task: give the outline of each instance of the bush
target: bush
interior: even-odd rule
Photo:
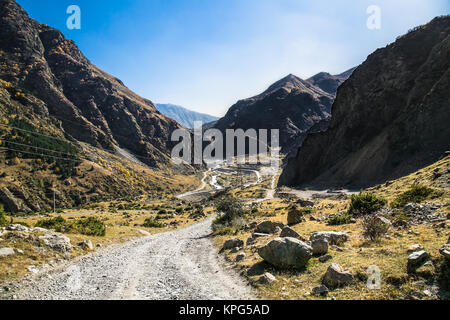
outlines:
[[[245,217],[245,211],[241,201],[233,198],[227,198],[217,202],[216,207],[217,211],[218,211],[222,214],[213,221],[213,226],[229,226],[232,222],[234,220]]]
[[[427,199],[430,195],[434,193],[434,190],[425,186],[419,186],[414,186],[407,191],[403,193],[396,197],[391,206],[394,208],[400,208],[405,206],[406,204],[411,203],[420,203]]]
[[[152,218],[147,218],[144,222],[143,226],[147,228],[163,228],[164,226],[165,225],[157,221]]]
[[[66,220],[60,216],[51,219],[39,220],[35,225],[35,227],[39,227],[41,228],[53,230],[57,232],[64,232],[68,231],[68,228]]]
[[[348,224],[350,223],[353,216],[352,214],[344,214],[346,215],[336,216],[329,219],[328,220],[328,225],[333,226]]]
[[[379,197],[372,193],[363,193],[361,192],[357,195],[352,195],[351,200],[350,208],[348,213],[355,216],[367,215],[375,212],[382,208],[386,203],[386,199]]]
[[[4,208],[1,204],[0,207],[0,227],[4,227],[9,225],[9,224],[5,215],[4,210]]]
[[[370,241],[374,241],[378,240],[388,232],[389,226],[379,221],[378,217],[374,215],[370,215],[372,216],[366,216],[363,220],[363,231],[364,229],[363,236]]]
[[[106,227],[103,221],[93,217],[87,217],[89,218],[81,219],[79,220],[74,223],[74,226],[78,232],[84,235],[91,236],[105,236],[106,232]]]

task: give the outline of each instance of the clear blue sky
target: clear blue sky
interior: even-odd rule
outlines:
[[[407,32],[411,28],[427,22],[436,16],[450,13],[450,1],[446,0],[287,0],[72,0],[17,0],[28,12],[32,18],[59,29],[69,38],[74,40],[89,59],[97,66],[120,79],[132,90],[156,103],[174,103],[198,111],[220,116],[236,101],[260,93],[272,83],[290,73],[306,78],[322,71],[337,74],[363,62],[371,52],[394,41],[396,37]],[[68,30],[66,26],[66,8],[72,4],[80,6],[82,14],[82,30]],[[368,15],[366,11],[369,5],[378,5],[382,11],[382,30],[369,30],[366,26]]]

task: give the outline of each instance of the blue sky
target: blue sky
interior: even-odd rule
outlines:
[[[272,83],[290,73],[305,79],[321,71],[340,73],[364,61],[375,49],[385,46],[415,26],[426,23],[436,16],[450,13],[450,2],[446,0],[309,0],[69,0],[17,0],[34,19],[59,29],[69,38],[75,41],[86,56],[96,65],[105,71],[119,78],[132,90],[156,103],[172,103],[184,106],[193,110],[220,116],[239,99],[250,97],[263,91]],[[68,30],[66,26],[66,8],[73,3],[81,8],[81,30]],[[382,15],[380,30],[370,30],[365,26],[369,16],[366,11],[370,5],[379,5]]]

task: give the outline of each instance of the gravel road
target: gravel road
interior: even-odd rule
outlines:
[[[207,236],[211,233],[211,227],[212,217],[204,221],[180,230],[150,236],[134,240],[124,244],[114,245],[80,259],[67,266],[61,270],[41,276],[24,283],[17,293],[18,299],[47,299],[52,300],[67,299],[72,300],[111,299],[132,300],[136,299],[167,300],[194,300],[203,299],[212,300],[219,299],[237,300],[254,299],[251,288],[232,270],[224,268],[224,263],[218,255],[215,247]]]

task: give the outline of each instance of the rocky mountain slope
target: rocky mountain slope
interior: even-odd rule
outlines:
[[[307,80],[303,80],[291,74],[273,84],[263,93],[254,97],[242,100],[233,105],[224,117],[212,125],[222,131],[228,129],[280,129],[280,146],[283,153],[288,154],[299,147],[312,128],[319,123],[323,124],[318,127],[326,128],[328,120],[331,114],[331,108],[337,88],[351,74],[352,69],[335,77],[327,73],[321,73]]]
[[[44,103],[35,113],[51,117],[61,123],[61,129],[75,139],[114,152],[118,147],[126,149],[137,155],[145,157],[146,164],[155,167],[168,161],[166,156],[171,148],[170,133],[179,126],[176,122],[158,113],[152,102],[140,97],[131,91],[118,79],[106,73],[95,66],[85,57],[73,41],[66,39],[60,31],[32,20],[22,8],[13,0],[0,0],[0,78],[26,91]]]
[[[279,185],[297,186],[334,187],[346,186],[353,187],[369,186],[406,175],[439,159],[450,146],[450,67],[450,16],[437,18],[399,38],[394,43],[371,54],[366,60],[339,89],[333,108],[331,123],[327,131],[309,136],[300,149],[295,159],[291,159],[280,178]]]
[[[156,104],[156,109],[164,115],[176,121],[183,127],[189,129],[194,129],[194,121],[200,121],[204,124],[207,124],[217,120],[219,118],[210,115],[196,112],[187,109],[183,107],[171,104]]]

